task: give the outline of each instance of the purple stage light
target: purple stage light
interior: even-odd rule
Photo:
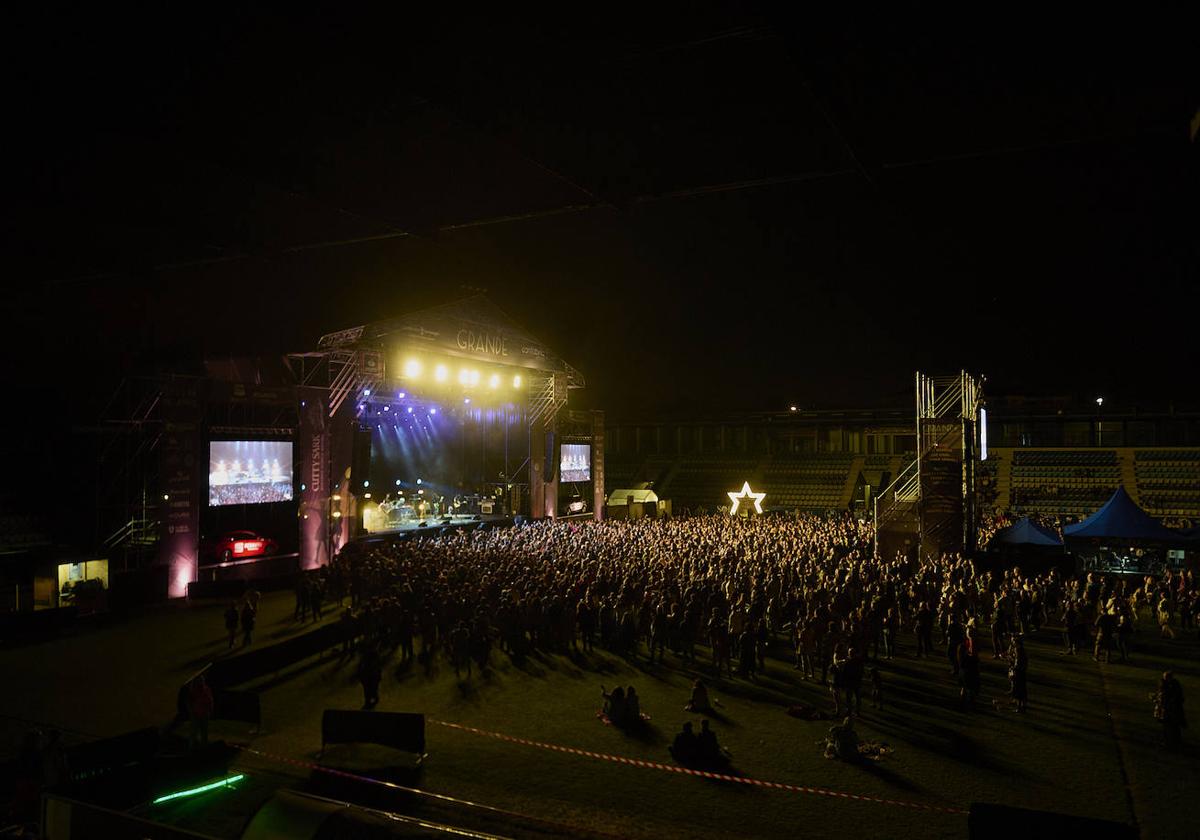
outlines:
[[[399,391],[397,395],[398,400],[399,399],[403,399],[406,397],[406,393],[402,391]]]
[[[437,407],[431,407],[429,410],[429,414],[432,415],[436,415],[437,411]]]
[[[383,408],[384,413],[385,412],[389,412],[390,411],[390,407],[389,405],[385,405]]]
[[[413,412],[413,408],[414,407],[410,406],[408,407],[407,408],[407,413],[412,414]]]

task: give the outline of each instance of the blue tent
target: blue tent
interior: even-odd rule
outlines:
[[[1028,517],[1024,517],[1012,525],[999,530],[992,538],[991,545],[1003,545],[1062,546],[1062,541],[1054,530],[1036,524]]]
[[[1181,534],[1164,526],[1160,521],[1144,511],[1132,500],[1123,487],[1118,487],[1108,501],[1095,513],[1084,521],[1064,528],[1064,536],[1076,538],[1113,538],[1135,540],[1178,541]]]

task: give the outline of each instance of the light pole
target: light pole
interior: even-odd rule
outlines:
[[[1103,431],[1102,426],[1102,409],[1104,398],[1101,396],[1096,398],[1096,403],[1098,407],[1097,436],[1098,446],[1102,446],[1102,435]]]

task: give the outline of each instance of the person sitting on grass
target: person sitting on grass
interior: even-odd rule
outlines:
[[[697,763],[711,767],[718,767],[727,765],[731,757],[727,751],[720,747],[716,734],[711,728],[708,719],[701,719],[701,731],[697,739]]]
[[[701,679],[697,678],[693,683],[690,699],[684,708],[685,711],[694,712],[702,712],[707,711],[711,708],[710,701],[706,686]]]
[[[858,736],[854,729],[852,718],[847,716],[840,725],[830,727],[828,736],[825,742],[825,750],[824,754],[826,758],[839,758],[845,761],[857,761],[859,757],[858,744]]]
[[[693,731],[693,723],[689,721],[683,724],[681,732],[676,735],[669,752],[676,761],[685,765],[694,763],[698,755],[699,749],[699,740]]]
[[[624,689],[618,685],[610,694],[601,684],[601,693],[605,701],[603,712],[612,725],[620,727],[625,724],[627,713],[627,703]]]
[[[625,696],[625,728],[637,727],[642,723],[640,707],[640,700],[635,688],[632,685],[627,688]]]

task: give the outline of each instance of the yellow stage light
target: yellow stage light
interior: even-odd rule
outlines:
[[[447,366],[443,364],[440,364],[436,366],[434,374],[435,376],[435,380],[439,382],[444,382],[448,379],[449,373]]]
[[[522,379],[520,375],[515,375],[513,378],[513,388],[521,388]]]
[[[406,377],[413,378],[419,377],[421,373],[421,363],[416,359],[409,359],[404,366],[404,374]]]
[[[478,385],[480,381],[480,372],[477,370],[470,370],[468,373],[468,385],[473,387]]]
[[[500,379],[498,374],[492,374],[489,380],[489,386],[491,389],[495,389],[499,387]]]
[[[740,501],[744,499],[748,500],[752,499],[754,504],[755,512],[759,514],[763,512],[761,506],[762,499],[765,498],[766,493],[756,493],[752,491],[747,480],[740,492],[728,492],[727,494],[733,503],[730,512],[731,515],[736,515],[739,508]]]
[[[336,509],[333,513],[333,517],[336,518],[340,518],[342,514],[341,515],[341,511],[336,511]]]
[[[458,379],[459,383],[464,386],[469,383],[470,373],[466,368],[462,368],[459,372]]]

